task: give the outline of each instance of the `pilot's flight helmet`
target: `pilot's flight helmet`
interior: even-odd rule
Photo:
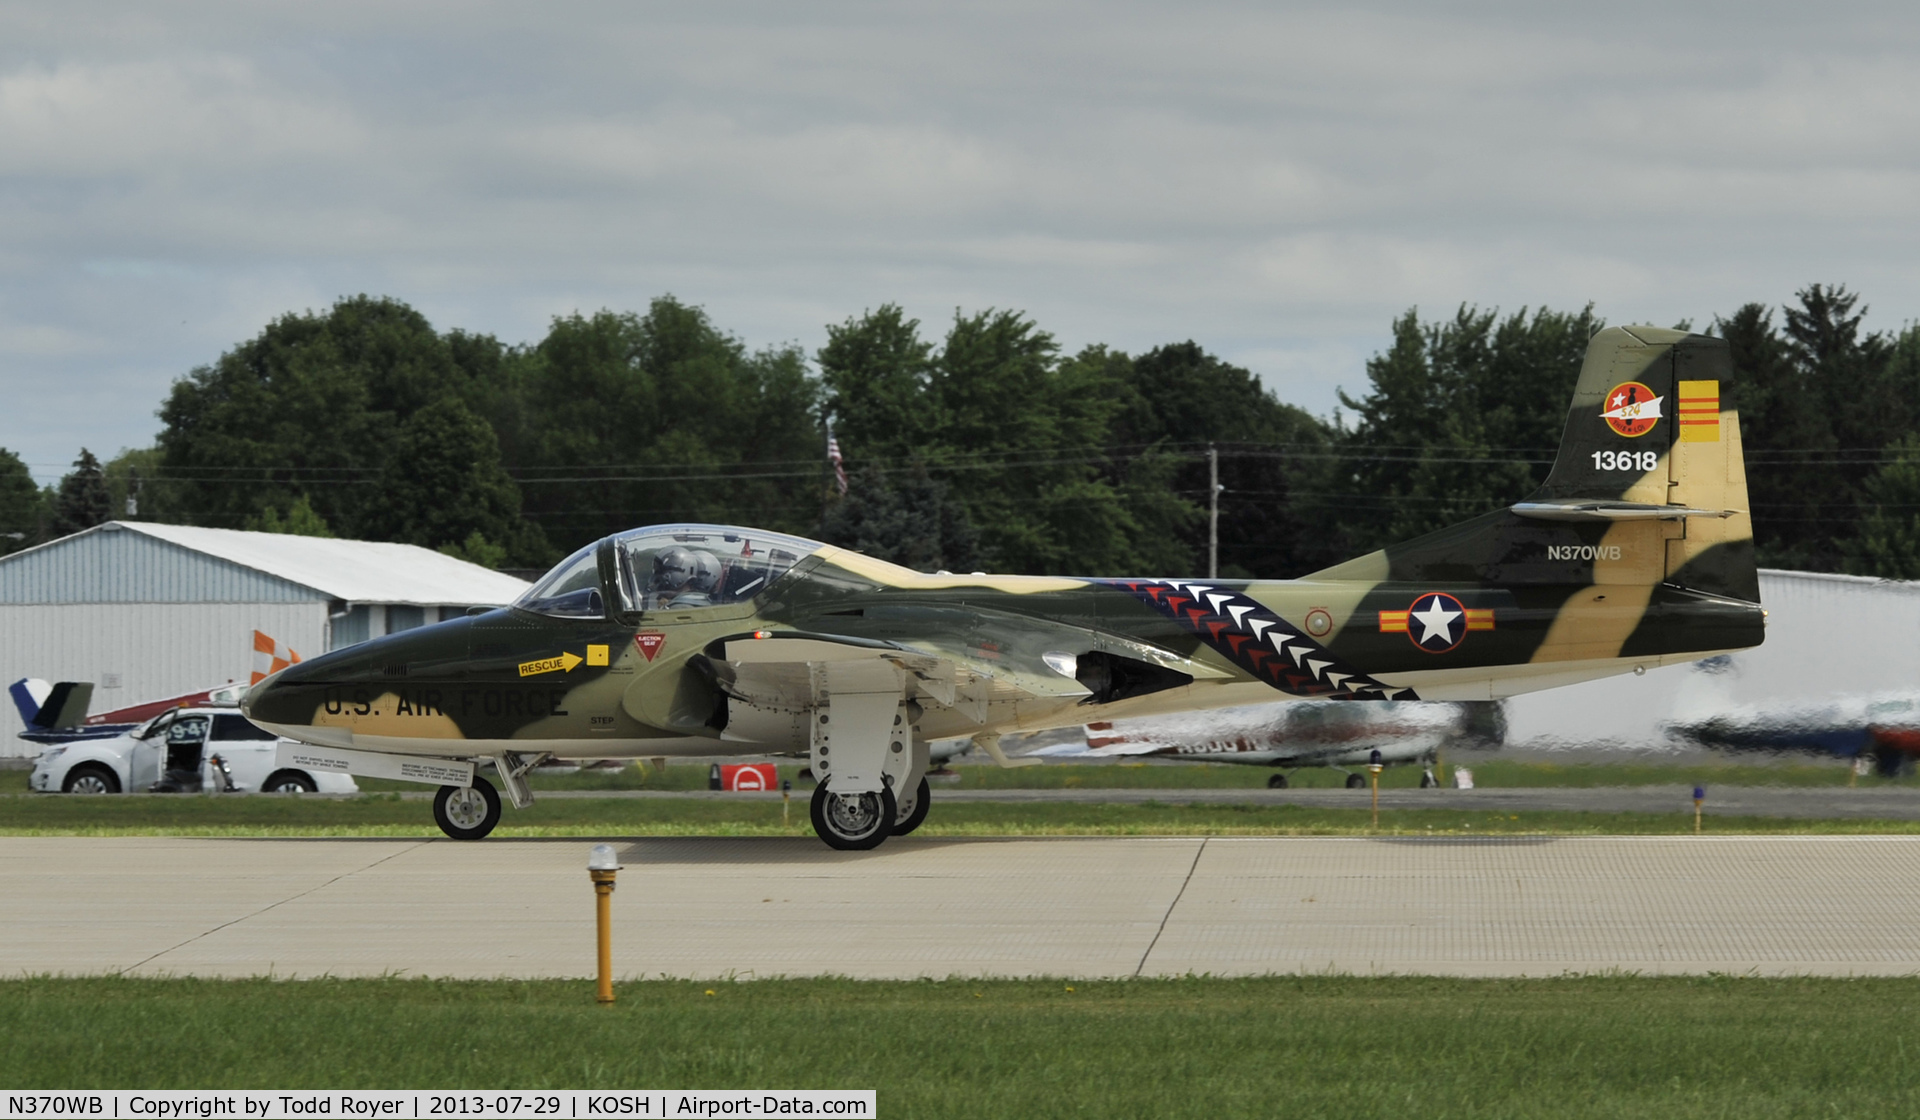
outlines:
[[[693,569],[688,586],[689,590],[710,595],[718,588],[721,575],[721,563],[715,555],[705,550],[694,550],[691,554]]]
[[[694,554],[682,547],[674,546],[661,551],[655,558],[652,584],[653,590],[674,593],[684,590],[694,573]]]

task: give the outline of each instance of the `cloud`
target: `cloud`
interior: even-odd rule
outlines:
[[[1903,5],[1649,4],[1592,10],[1511,3],[1376,6],[1122,3],[572,5],[559,15],[502,3],[278,6],[185,1],[171,5],[94,5],[56,18],[24,5],[0,17],[0,390],[29,401],[0,424],[0,443],[61,463],[78,447],[145,443],[168,382],[285,314],[363,290],[406,298],[439,323],[532,340],[555,313],[639,306],[665,291],[699,303],[751,344],[822,342],[825,324],[895,300],[940,330],[955,307],[1021,307],[1072,348],[1095,341],[1135,350],[1188,337],[1253,366],[1294,399],[1325,410],[1406,306],[1580,306],[1591,300],[1610,321],[1701,321],[1751,299],[1776,303],[1810,280],[1851,282],[1890,325],[1920,310],[1909,215],[1920,181],[1910,137],[1920,125],[1919,16]]]

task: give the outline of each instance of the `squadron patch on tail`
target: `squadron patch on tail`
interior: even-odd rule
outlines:
[[[1358,700],[1418,700],[1414,690],[1385,685],[1343,663],[1322,645],[1252,599],[1233,591],[1198,583],[1172,580],[1101,580],[1103,584],[1128,592],[1183,626],[1242,669],[1277,690],[1299,697]]]

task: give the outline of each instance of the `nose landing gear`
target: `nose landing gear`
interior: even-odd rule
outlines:
[[[470,787],[442,786],[434,798],[434,815],[436,823],[448,837],[459,840],[479,840],[491,833],[500,821],[502,814],[502,802],[493,785],[483,777],[475,774]]]

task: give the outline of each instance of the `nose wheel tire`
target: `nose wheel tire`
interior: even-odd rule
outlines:
[[[1349,773],[1346,778],[1346,788],[1353,789],[1358,789],[1365,788],[1367,784],[1366,778],[1359,774],[1355,773]]]
[[[902,836],[911,833],[925,821],[930,808],[930,788],[927,779],[922,777],[915,792],[908,800],[897,805],[899,816],[891,832],[892,836]]]
[[[837,850],[869,850],[876,847],[890,835],[898,818],[898,805],[890,789],[847,795],[831,793],[825,784],[815,788],[810,805],[812,822],[817,835],[829,846]]]
[[[1289,788],[1289,781],[1287,775],[1283,774],[1275,774],[1270,776],[1267,782],[1267,788],[1272,789],[1284,789]]]
[[[442,786],[434,798],[434,815],[436,823],[448,837],[459,840],[479,840],[490,834],[499,822],[502,814],[501,800],[493,785],[484,778],[476,775],[471,787]]]

